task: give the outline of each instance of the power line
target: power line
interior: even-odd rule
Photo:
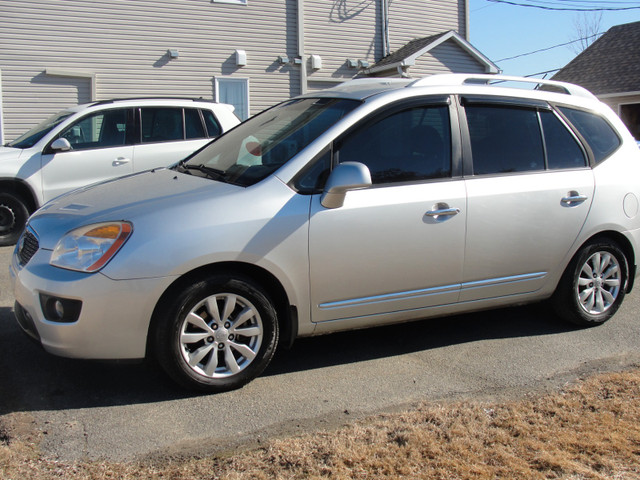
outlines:
[[[542,0],[537,0],[537,4],[533,2],[536,0],[531,0],[531,3],[522,3],[511,0],[485,0],[494,3],[499,3],[522,7],[535,8],[546,10],[559,11],[574,11],[585,12],[608,11],[623,11],[627,10],[640,9],[640,4],[637,2],[633,2],[633,6],[623,6],[624,5],[630,5],[625,2],[614,2],[622,6],[602,6],[603,5],[594,6],[586,5],[584,0],[574,6],[560,6],[559,4],[551,2],[546,2]],[[604,3],[610,5],[612,2],[597,2],[601,4]]]
[[[600,32],[595,34],[567,42],[529,52],[501,59],[495,61],[495,63],[511,60],[530,55],[546,51],[581,41],[590,39],[599,36],[604,32]]]

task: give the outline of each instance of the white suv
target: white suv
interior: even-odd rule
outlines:
[[[47,201],[68,191],[104,180],[177,162],[222,133],[240,123],[231,106],[204,100],[156,98],[109,100],[75,106],[54,115],[13,141],[0,148],[0,245],[10,245],[16,242],[30,214]]]

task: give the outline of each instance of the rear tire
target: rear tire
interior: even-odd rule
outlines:
[[[598,240],[586,244],[576,255],[567,268],[562,277],[552,300],[555,311],[564,319],[572,323],[582,326],[593,326],[602,324],[614,315],[624,299],[628,278],[628,262],[624,253],[616,242],[604,240]]]
[[[9,193],[0,193],[0,246],[14,245],[18,240],[24,229],[29,215],[29,213],[24,201],[19,196]]]
[[[276,312],[271,301],[261,287],[250,280],[239,276],[214,275],[186,287],[167,303],[165,311],[159,311],[153,334],[157,359],[165,371],[179,384],[190,389],[213,393],[223,392],[241,387],[262,373],[273,357],[277,346],[279,333]]]

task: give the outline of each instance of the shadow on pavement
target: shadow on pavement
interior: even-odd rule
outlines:
[[[198,395],[178,388],[153,362],[129,363],[97,362],[56,357],[47,353],[24,335],[14,320],[12,309],[4,307],[0,309],[0,415],[20,411],[54,410],[150,403],[185,398]],[[281,349],[263,375],[268,376],[358,362],[439,348],[446,346],[489,339],[549,335],[575,330],[570,326],[560,321],[541,304],[523,307],[493,310],[480,313],[439,318],[385,327],[354,331],[298,340],[290,350]]]

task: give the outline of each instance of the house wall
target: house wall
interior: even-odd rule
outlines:
[[[3,84],[5,141],[11,140],[41,120],[67,106],[91,100],[91,81],[85,75],[95,73],[96,99],[154,95],[214,98],[214,78],[220,76],[250,78],[251,112],[255,113],[277,102],[299,93],[299,68],[291,65],[282,66],[276,61],[279,55],[295,56],[297,52],[296,0],[250,0],[246,6],[217,3],[205,0],[112,0],[108,3],[82,0],[23,0],[3,3],[0,30],[0,63]],[[76,71],[85,76],[78,78],[47,75],[52,68]],[[248,66],[236,67],[235,49],[247,50]],[[167,52],[168,48],[178,48],[180,57],[171,60]]]
[[[21,0],[2,3],[0,66],[2,77],[4,141],[10,141],[43,119],[67,106],[92,100],[141,96],[182,96],[215,99],[215,78],[249,78],[251,115],[306,89],[325,88],[355,76],[360,69],[348,67],[346,59],[364,60],[372,65],[383,57],[382,0],[248,0],[247,5],[227,4],[209,0],[113,0],[106,2],[87,0]],[[410,40],[450,30],[466,35],[465,0],[388,0],[390,50],[398,49]],[[282,54],[293,60],[298,54],[298,2],[304,6],[304,64],[308,80],[294,62],[281,65],[277,60]],[[238,67],[235,62],[235,49],[246,50],[249,64]],[[323,68],[312,70],[309,55],[320,55]],[[171,59],[167,51],[171,48],[179,50],[179,58]],[[423,71],[427,73],[431,64],[427,58]]]
[[[426,37],[454,29],[463,38],[467,38],[465,14],[466,2],[451,0],[396,0],[389,2],[389,35],[391,52],[400,48],[412,40],[417,38]]]
[[[347,59],[363,60],[372,65],[384,57],[381,0],[305,0],[305,53],[309,55],[316,54],[322,58],[322,69],[312,70],[308,61],[309,90],[325,88],[337,82],[346,80],[358,74],[359,69],[347,66]],[[462,36],[466,36],[465,1],[451,0],[403,0],[401,1],[389,1],[389,36],[390,52],[397,50],[413,39],[430,36],[444,31],[455,30]],[[437,59],[424,61],[424,72],[435,73],[428,70],[428,65],[438,65],[437,72],[448,71]],[[467,57],[466,53],[460,49],[457,53]]]
[[[610,106],[621,118],[634,137],[638,140],[640,140],[640,92],[633,95],[617,96],[606,96],[600,97],[600,100]]]
[[[420,77],[435,73],[486,73],[485,66],[470,56],[457,44],[450,40],[439,45],[416,59],[416,63],[407,70],[410,77]]]

